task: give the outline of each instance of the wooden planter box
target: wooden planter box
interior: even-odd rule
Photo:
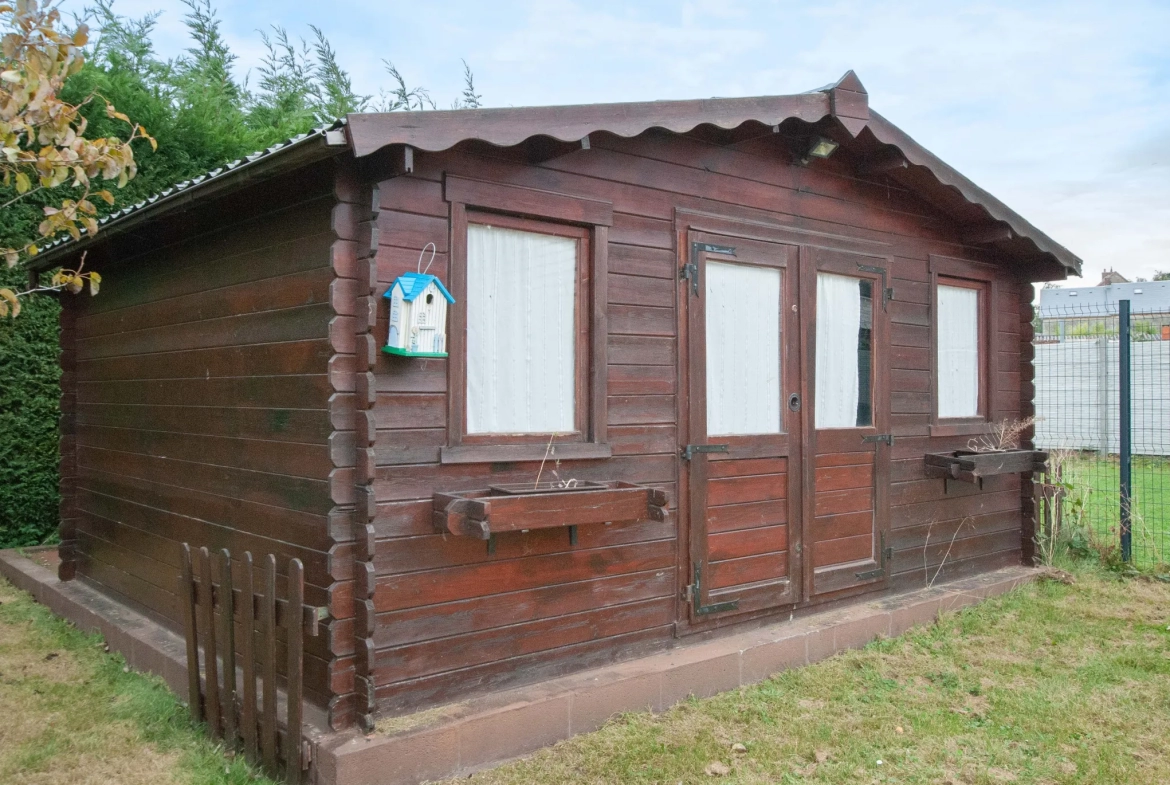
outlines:
[[[1049,454],[1044,451],[1016,449],[980,452],[963,450],[941,453],[929,453],[924,456],[926,476],[947,478],[982,485],[982,479],[989,476],[1043,471]]]
[[[435,493],[433,497],[433,516],[436,530],[485,540],[500,532],[576,526],[582,524],[622,521],[665,520],[666,496],[663,491],[626,482],[582,482],[568,488],[547,482],[535,488],[532,484],[498,485],[486,489],[448,493]]]

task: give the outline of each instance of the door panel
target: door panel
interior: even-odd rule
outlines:
[[[885,279],[889,260],[827,249],[802,248],[804,378],[806,391],[805,426],[811,433],[811,470],[805,472],[805,589],[809,598],[830,593],[881,588],[888,581],[888,505],[889,447],[888,332]]]
[[[679,295],[684,328],[680,349],[681,387],[686,390],[680,434],[689,552],[688,614],[692,623],[796,602],[799,597],[800,567],[792,529],[800,519],[801,479],[789,472],[790,462],[799,467],[800,415],[788,405],[788,395],[799,391],[799,354],[794,337],[799,334],[795,246],[692,232],[684,236],[687,258]]]

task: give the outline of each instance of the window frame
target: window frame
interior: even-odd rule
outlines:
[[[612,223],[612,203],[518,186],[484,182],[448,175],[444,183],[444,196],[450,206],[451,292],[456,301],[449,311],[447,444],[440,449],[441,463],[494,463],[544,459],[551,436],[558,459],[603,459],[613,455],[607,440],[607,270],[608,228]],[[575,333],[574,434],[468,434],[466,427],[467,405],[467,251],[468,227],[473,223],[578,239]]]
[[[930,396],[931,406],[929,430],[931,436],[963,436],[987,433],[996,411],[995,368],[997,351],[994,343],[997,333],[996,305],[998,301],[996,271],[994,266],[966,260],[933,255],[929,257],[930,371]],[[974,417],[941,418],[939,414],[938,339],[938,289],[939,285],[973,289],[978,292],[977,312],[978,316],[979,354],[978,362],[979,390],[977,413]]]

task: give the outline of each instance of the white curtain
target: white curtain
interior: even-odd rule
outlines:
[[[474,224],[468,226],[467,271],[467,433],[563,433],[575,430],[575,293],[577,274],[577,243],[574,239]]]
[[[937,289],[937,360],[938,418],[978,417],[979,373],[979,334],[978,291],[970,288],[939,285]]]
[[[817,282],[816,326],[815,407],[815,428],[857,428],[857,411],[859,391],[858,356],[858,344],[861,314],[860,278],[819,272]]]
[[[775,268],[708,262],[705,276],[707,412],[707,431],[709,435],[768,434],[781,432],[780,345],[780,302],[781,272]]]

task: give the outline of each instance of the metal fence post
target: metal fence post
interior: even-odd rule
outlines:
[[[1118,301],[1119,311],[1119,411],[1120,465],[1119,487],[1120,493],[1120,543],[1122,560],[1129,563],[1132,558],[1131,502],[1132,413],[1131,408],[1131,344],[1130,301],[1122,298]]]

